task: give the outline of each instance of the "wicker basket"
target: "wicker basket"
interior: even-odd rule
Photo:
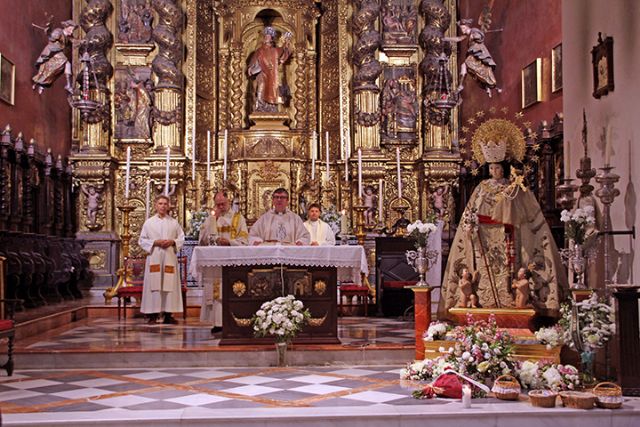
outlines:
[[[516,378],[510,375],[502,375],[496,379],[492,388],[492,391],[498,399],[505,400],[518,400],[521,390],[520,385]]]
[[[563,405],[566,407],[578,409],[592,409],[594,406],[596,400],[596,396],[594,394],[586,392],[570,391],[563,391],[559,393],[562,400]]]
[[[532,406],[536,407],[551,408],[556,407],[556,399],[558,395],[557,393],[549,390],[531,390],[528,394]]]
[[[623,402],[622,391],[618,385],[610,382],[603,382],[596,385],[592,391],[596,398],[596,403],[598,407],[609,409],[617,409],[621,407]]]

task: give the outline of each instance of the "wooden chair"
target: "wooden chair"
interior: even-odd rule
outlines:
[[[8,338],[8,342],[7,346],[8,350],[8,359],[6,363],[0,366],[0,369],[6,370],[8,376],[12,376],[14,368],[13,355],[13,349],[15,337],[15,323],[14,316],[16,303],[21,305],[22,301],[17,299],[0,299],[0,304],[4,304],[4,314],[3,318],[0,318],[0,339]]]
[[[343,308],[360,307],[364,307],[364,316],[368,317],[368,310],[370,291],[366,285],[358,285],[350,283],[342,283],[339,287],[339,297],[338,312],[343,315],[347,311]],[[347,298],[347,304],[343,303],[343,298]],[[354,296],[356,299],[356,303],[353,303]]]
[[[125,321],[127,317],[127,307],[132,297],[140,302],[142,297],[146,257],[144,258],[129,258],[125,259],[125,263],[126,279],[125,286],[120,287],[117,291],[116,296],[117,300],[118,320],[121,320],[121,307],[123,307]],[[187,312],[187,257],[179,255],[178,260],[181,287],[183,306],[183,319],[186,320]]]

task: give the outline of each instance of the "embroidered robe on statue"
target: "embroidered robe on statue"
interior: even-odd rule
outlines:
[[[270,243],[293,244],[300,243],[307,246],[310,242],[310,235],[301,218],[296,214],[287,209],[284,213],[277,213],[272,209],[261,216],[251,228],[249,235],[249,243],[254,244],[255,242],[264,243]]]
[[[310,243],[317,242],[321,246],[335,246],[335,236],[332,230],[328,224],[322,220],[318,219],[317,221],[308,220],[304,222],[305,227],[306,227],[310,234]]]
[[[158,313],[163,312],[174,313],[183,311],[180,277],[177,254],[184,242],[184,233],[178,222],[168,215],[162,218],[157,214],[145,221],[140,234],[139,246],[149,254],[146,259],[141,309],[141,313]],[[164,249],[153,245],[155,240],[171,239],[175,241],[175,246]]]
[[[248,233],[245,219],[239,212],[235,213],[230,210],[215,220],[214,214],[207,217],[200,230],[200,234],[199,245],[204,246],[209,245],[209,236],[212,235],[229,240],[231,246],[240,246],[248,244]],[[221,269],[215,269],[216,272],[209,276],[203,277],[203,294],[200,315],[200,321],[207,323],[211,323],[215,326],[222,326],[222,276]]]

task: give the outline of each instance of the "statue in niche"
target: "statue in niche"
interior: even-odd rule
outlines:
[[[64,72],[66,81],[65,90],[71,94],[73,90],[71,79],[71,64],[65,51],[73,42],[73,33],[78,26],[74,21],[69,20],[61,22],[61,27],[49,31],[51,26],[50,21],[43,26],[32,24],[33,26],[43,30],[48,35],[48,43],[42,51],[36,61],[35,66],[39,69],[32,79],[33,83],[32,89],[37,90],[39,95],[48,87]]]
[[[406,76],[403,76],[398,79],[386,79],[382,94],[382,103],[383,127],[388,137],[395,137],[400,132],[408,132],[412,133],[416,131],[416,125],[419,111],[419,107],[414,84],[412,79]]]
[[[368,186],[364,189],[363,200],[363,205],[367,208],[364,213],[365,221],[365,226],[376,226],[376,218],[377,208],[376,210],[377,202],[377,197],[374,193],[374,190],[372,186]]]
[[[448,185],[443,185],[438,187],[431,193],[430,198],[432,202],[432,206],[436,215],[438,219],[442,219],[444,217],[446,208],[446,198],[448,194],[449,190]]]
[[[121,5],[121,12],[118,24],[119,29],[118,36],[118,40],[122,43],[150,43],[152,36],[152,25],[153,17],[150,0],[122,0]]]
[[[275,46],[276,30],[272,27],[268,26],[262,31],[263,39],[262,45],[253,53],[248,66],[248,73],[251,77],[255,76],[256,86],[254,95],[255,103],[253,108],[253,112],[277,113],[279,105],[285,104],[288,97],[288,88],[281,81],[280,76],[284,63],[289,59],[291,52],[289,45],[291,36],[291,33],[285,33],[283,37],[284,41],[282,48]]]
[[[116,78],[114,100],[116,115],[116,121],[115,138],[134,138],[147,139],[151,137],[151,113],[153,102],[152,98],[153,86],[148,74],[148,70],[144,71],[127,69],[126,74],[120,71],[116,72]]]
[[[382,23],[385,43],[398,44],[406,44],[415,43],[415,31],[417,24],[417,9],[413,3],[408,1],[406,5],[394,3],[388,0],[382,10]]]
[[[93,185],[82,185],[81,188],[82,193],[86,196],[86,215],[88,222],[88,228],[92,229],[97,226],[97,216],[101,199],[101,194],[99,190]]]

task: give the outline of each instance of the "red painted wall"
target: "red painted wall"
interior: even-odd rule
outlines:
[[[541,120],[551,121],[555,113],[562,111],[562,90],[551,93],[551,49],[562,42],[562,25],[561,12],[562,2],[557,0],[495,0],[492,10],[492,29],[504,28],[502,32],[488,33],[485,38],[485,43],[497,64],[495,72],[499,87],[504,91],[500,94],[493,93],[493,98],[489,98],[476,82],[467,76],[463,93],[464,102],[461,107],[462,124],[479,110],[487,111],[492,105],[499,109],[505,106],[513,113],[523,110],[525,121],[530,121],[535,131]],[[521,70],[537,58],[542,58],[542,101],[522,110],[521,104]],[[472,18],[476,24],[485,2],[478,0],[459,0],[458,18]],[[460,43],[460,61],[464,61],[467,43]]]
[[[47,38],[43,31],[32,26],[32,22],[43,26],[46,13],[55,15],[52,25],[58,26],[61,21],[72,18],[72,0],[1,0],[0,5],[0,53],[15,63],[16,73],[15,96],[15,105],[12,106],[0,100],[0,125],[3,130],[6,124],[10,124],[15,137],[21,130],[27,142],[30,138],[36,138],[38,151],[44,152],[50,147],[56,157],[59,153],[66,157],[69,153],[71,144],[71,113],[66,98],[64,76],[60,77],[51,88],[46,90],[40,95],[31,89],[31,78],[35,73],[34,63],[47,42]]]

